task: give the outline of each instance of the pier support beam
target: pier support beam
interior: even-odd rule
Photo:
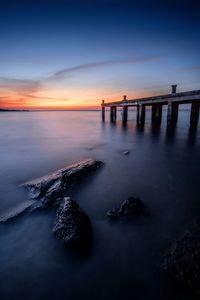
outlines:
[[[157,126],[161,124],[162,116],[162,105],[160,104],[154,104],[152,107],[152,123],[153,125],[157,125]]]
[[[111,106],[110,109],[110,118],[111,122],[115,122],[117,117],[117,107],[115,106]]]
[[[179,105],[176,103],[172,103],[170,100],[168,103],[167,119],[167,125],[168,127],[172,127],[176,125],[178,118],[178,109]]]
[[[143,126],[145,121],[145,105],[140,104],[140,105],[137,106],[137,125],[139,126]]]
[[[127,123],[128,115],[128,106],[123,106],[122,119],[123,124],[126,124]]]
[[[105,121],[105,108],[106,107],[102,106],[102,121]]]
[[[110,121],[113,122],[114,122],[114,108],[112,105],[110,108]]]
[[[102,120],[104,123],[105,119],[105,111],[104,100],[102,100]]]
[[[114,106],[113,109],[113,118],[115,122],[117,119],[117,106]]]
[[[190,127],[193,129],[197,129],[196,128],[198,124],[199,114],[200,106],[200,102],[193,102],[191,105],[190,123]]]

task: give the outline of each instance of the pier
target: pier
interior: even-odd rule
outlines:
[[[177,85],[172,85],[170,94],[149,97],[134,99],[127,99],[127,95],[123,97],[123,100],[114,102],[108,102],[106,103],[104,99],[101,104],[102,110],[102,121],[105,121],[105,110],[108,106],[110,109],[110,121],[115,122],[117,118],[117,109],[118,107],[122,109],[122,123],[126,125],[128,118],[128,107],[137,107],[137,126],[144,126],[145,122],[145,113],[146,107],[151,107],[152,115],[152,124],[158,126],[161,124],[162,118],[162,110],[164,105],[167,106],[167,127],[172,127],[176,126],[178,119],[178,114],[179,108],[181,104],[191,104],[190,121],[190,128],[196,129],[198,124],[200,105],[200,90],[189,91],[177,93]]]

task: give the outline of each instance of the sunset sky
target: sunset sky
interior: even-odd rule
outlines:
[[[200,6],[197,1],[154,1],[86,0],[73,1],[27,0],[0,1],[0,108],[58,109],[89,109],[98,108],[101,100],[120,100],[125,93],[130,98],[170,92],[170,85],[176,83],[179,91],[200,89],[200,25],[199,16]]]

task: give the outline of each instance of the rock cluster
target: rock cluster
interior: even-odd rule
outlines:
[[[53,233],[54,233],[56,237],[63,240],[67,245],[71,246],[75,246],[87,243],[91,236],[91,231],[92,233],[90,221],[86,214],[82,211],[78,204],[70,197],[65,197],[61,203],[57,211],[56,218],[53,229]]]
[[[135,197],[129,197],[127,200],[123,201],[121,205],[116,209],[109,210],[107,213],[107,216],[112,219],[116,219],[126,217],[130,217],[138,215],[142,210],[142,203],[140,199]]]
[[[164,269],[171,273],[173,277],[177,279],[181,283],[188,288],[196,292],[200,292],[200,223],[194,225],[189,229],[184,232],[173,244],[168,252],[165,256],[163,265]]]

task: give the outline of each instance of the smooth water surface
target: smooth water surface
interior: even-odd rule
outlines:
[[[86,158],[95,158],[104,162],[104,166],[83,181],[70,192],[73,197],[91,218],[94,236],[91,246],[87,253],[75,253],[66,249],[62,243],[53,236],[52,230],[55,214],[55,208],[22,216],[8,223],[0,225],[0,296],[1,300],[28,299],[94,299],[196,299],[194,295],[189,294],[174,282],[161,268],[162,255],[168,248],[173,240],[199,215],[200,207],[199,203],[200,195],[199,183],[200,173],[200,129],[193,133],[189,129],[189,111],[180,111],[177,128],[169,133],[166,129],[166,112],[163,113],[163,121],[161,127],[156,129],[151,127],[150,112],[148,112],[144,129],[136,128],[135,112],[130,112],[127,127],[122,127],[119,111],[117,124],[110,124],[108,112],[106,123],[101,123],[101,112],[54,112],[9,112],[0,114],[0,211],[1,215],[27,199],[27,194],[18,186],[24,182]],[[145,213],[132,223],[113,223],[106,219],[106,211],[116,206],[129,196],[139,196],[144,203]],[[131,151],[129,155],[122,154],[127,150]]]

